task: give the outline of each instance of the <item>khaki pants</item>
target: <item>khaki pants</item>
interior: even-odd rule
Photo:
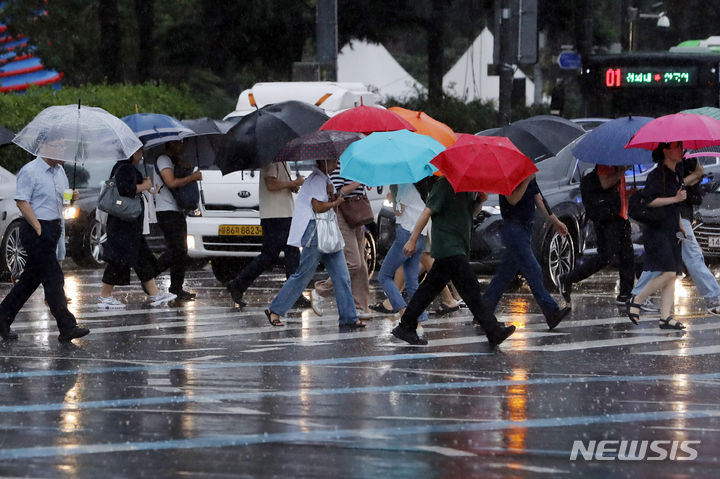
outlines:
[[[364,233],[365,227],[362,225],[352,228],[347,224],[341,212],[338,210],[337,215],[339,227],[345,243],[344,254],[351,280],[351,287],[355,305],[358,310],[368,311],[369,286],[369,281],[366,261],[364,255],[365,240]],[[331,297],[334,293],[332,280],[329,278],[315,282],[315,288],[320,296],[325,297]]]

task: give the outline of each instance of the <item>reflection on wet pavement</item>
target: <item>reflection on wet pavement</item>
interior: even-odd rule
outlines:
[[[466,309],[444,317],[432,315],[423,328],[430,345],[411,347],[390,337],[394,316],[376,315],[366,331],[339,332],[335,316],[316,317],[311,310],[292,310],[283,329],[270,326],[262,312],[285,278],[278,272],[266,276],[244,295],[250,306],[239,311],[208,269],[189,272],[187,288],[198,292],[198,301],[149,308],[138,286],[117,287],[118,298],[128,303],[127,311],[98,311],[95,306],[102,271],[75,269],[66,275],[66,291],[73,299],[71,309],[93,332],[73,344],[58,344],[55,323],[37,292],[12,324],[20,340],[0,343],[0,476],[80,477],[197,476],[298,477],[465,477],[612,476],[715,477],[720,446],[720,367],[720,318],[706,315],[692,282],[678,279],[676,314],[689,327],[685,333],[658,329],[656,315],[644,314],[639,325],[634,327],[615,304],[617,275],[610,272],[592,277],[573,291],[573,315],[550,333],[527,287],[506,295],[498,312],[499,320],[516,325],[519,331],[494,352]],[[160,287],[167,287],[167,276],[160,277]],[[381,295],[376,281],[371,293]],[[489,277],[478,278],[485,288]]]

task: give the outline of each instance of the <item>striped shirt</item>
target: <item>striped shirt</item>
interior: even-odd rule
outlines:
[[[345,179],[340,176],[340,169],[339,165],[330,175],[330,179],[336,192],[340,190],[344,186],[350,184],[354,182],[354,180]],[[349,193],[344,195],[347,198],[361,195],[365,195],[365,186],[361,184]]]

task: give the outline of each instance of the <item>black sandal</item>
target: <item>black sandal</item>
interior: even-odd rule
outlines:
[[[281,320],[279,316],[274,313],[273,313],[268,309],[264,311],[269,321],[272,326],[280,327],[285,325]],[[277,317],[273,318],[273,316],[274,315]]]
[[[682,330],[686,328],[684,324],[676,320],[671,316],[667,318],[659,320],[659,329],[667,329]]]
[[[393,310],[389,309],[384,306],[383,301],[381,301],[377,303],[369,306],[369,309],[376,312],[383,314],[393,314],[396,312]]]
[[[439,308],[435,310],[435,313],[440,316],[443,316],[460,310],[460,306],[458,305],[451,307],[445,304],[446,303],[441,303]]]
[[[633,296],[625,303],[626,313],[631,322],[636,325],[640,323],[638,321],[640,317],[639,313],[641,310],[641,305],[636,303],[635,302],[635,296]],[[638,311],[636,312],[630,311],[634,308]]]

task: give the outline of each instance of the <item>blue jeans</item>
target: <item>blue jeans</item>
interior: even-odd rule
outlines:
[[[531,226],[504,221],[501,231],[501,239],[505,248],[504,257],[496,273],[484,294],[483,298],[490,311],[495,311],[497,304],[507,288],[519,272],[523,275],[543,313],[547,318],[551,318],[559,311],[559,307],[547,290],[544,284],[542,270],[535,256],[532,245],[532,230]]]
[[[415,252],[412,256],[408,257],[403,253],[403,247],[410,238],[411,233],[399,225],[396,225],[396,234],[395,239],[384,259],[378,277],[380,283],[395,312],[407,306],[407,305],[393,280],[395,272],[402,265],[405,278],[405,287],[408,297],[412,297],[418,289],[418,278],[421,256],[424,250],[425,246],[426,237],[421,235],[418,239]],[[428,320],[427,312],[423,312],[417,320],[422,321]]]
[[[716,306],[720,300],[720,287],[717,280],[707,266],[701,249],[694,234],[690,221],[685,218],[681,219],[684,228],[687,234],[687,238],[681,242],[682,259],[685,266],[690,274],[699,294],[704,298],[708,306]],[[658,276],[660,272],[643,271],[632,293],[634,295],[638,294],[649,281]]]
[[[308,225],[302,238],[303,247],[298,268],[287,280],[270,305],[270,311],[282,316],[291,308],[302,293],[303,289],[308,285],[317,269],[319,263],[321,260],[333,281],[334,290],[339,316],[339,324],[349,324],[357,322],[358,318],[351,290],[350,278],[343,251],[328,254],[320,252],[317,247],[317,237],[315,225],[315,220],[311,220]]]

